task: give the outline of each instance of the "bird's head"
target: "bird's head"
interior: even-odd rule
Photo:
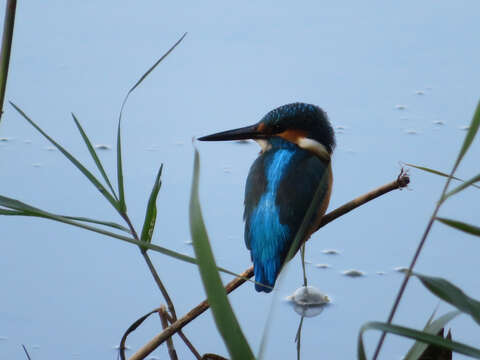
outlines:
[[[329,160],[334,148],[335,144],[334,132],[325,112],[319,107],[314,105],[302,103],[294,103],[281,106],[269,112],[256,124],[249,126],[217,133],[199,138],[198,140],[205,141],[214,141],[237,140],[252,139],[257,141],[265,152],[270,146],[270,139],[276,137],[281,138],[295,144],[301,148],[305,149],[314,153],[322,159]]]

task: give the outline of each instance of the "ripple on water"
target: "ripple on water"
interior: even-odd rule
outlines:
[[[99,144],[95,145],[95,148],[99,150],[111,150],[111,146],[110,146],[106,144]]]
[[[406,105],[398,104],[399,105],[395,105],[395,109],[400,110],[404,110],[406,109]]]
[[[332,267],[328,264],[315,264],[315,268],[316,267],[320,269],[326,269]]]
[[[338,255],[341,253],[337,250],[333,249],[326,249],[322,251],[323,254],[330,255]]]

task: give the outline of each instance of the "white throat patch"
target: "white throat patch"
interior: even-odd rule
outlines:
[[[304,137],[299,137],[297,141],[297,144],[299,147],[312,152],[316,154],[321,159],[326,161],[330,161],[330,155],[325,146],[319,142],[313,139]]]

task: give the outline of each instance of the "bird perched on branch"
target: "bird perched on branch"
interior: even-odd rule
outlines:
[[[327,209],[331,193],[332,183],[331,156],[335,145],[334,132],[325,112],[319,106],[303,103],[292,103],[277,108],[269,112],[255,125],[217,133],[199,138],[202,141],[216,141],[253,139],[261,146],[261,153],[250,168],[245,191],[244,211],[245,231],[244,235],[246,246],[250,250],[253,263],[256,283],[255,287],[257,291],[270,292],[284,263],[317,189],[319,189],[321,199],[320,204],[310,223],[306,235],[293,251],[296,252],[318,227],[321,218]]]

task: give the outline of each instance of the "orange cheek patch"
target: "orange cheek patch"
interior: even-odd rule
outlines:
[[[263,132],[265,129],[265,125],[264,123],[260,123],[257,127],[257,131],[259,132]]]
[[[276,135],[290,142],[297,144],[299,139],[302,138],[306,137],[306,132],[299,130],[287,130],[283,132]]]

